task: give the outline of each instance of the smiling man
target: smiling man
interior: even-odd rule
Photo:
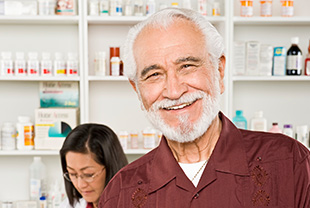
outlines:
[[[165,9],[150,17],[130,30],[124,48],[126,73],[141,102],[142,107],[151,123],[164,134],[159,147],[121,170],[107,186],[100,200],[99,206],[115,208],[144,207],[174,208],[193,207],[232,207],[236,208],[243,207],[267,206],[276,207],[310,207],[310,160],[309,151],[297,141],[283,135],[260,132],[254,132],[237,129],[219,110],[220,95],[224,92],[224,83],[225,57],[223,40],[216,30],[204,17],[193,11],[180,9]]]

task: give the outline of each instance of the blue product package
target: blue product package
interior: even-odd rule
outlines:
[[[282,76],[286,75],[286,48],[284,47],[274,47],[273,65],[272,74],[274,76]]]

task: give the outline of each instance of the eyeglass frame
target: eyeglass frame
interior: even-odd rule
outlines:
[[[81,178],[84,182],[91,183],[92,183],[97,176],[103,172],[104,169],[105,171],[105,167],[104,166],[101,170],[94,174],[90,177],[87,178],[90,178],[85,180],[85,174],[79,174],[81,175],[75,174],[78,176],[74,177],[77,179],[72,180],[69,175],[69,172],[65,172],[63,175],[63,176],[65,179],[66,180],[73,183],[74,182],[78,180],[78,178]],[[90,179],[92,181],[87,181]]]

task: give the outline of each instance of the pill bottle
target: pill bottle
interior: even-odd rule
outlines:
[[[178,2],[172,2],[171,5],[171,7],[176,8],[180,7],[179,6]]]
[[[110,55],[109,62],[110,68],[109,75],[112,75],[112,65],[111,61],[112,57],[119,57],[120,59],[120,47],[111,47],[109,48],[110,50]]]
[[[212,12],[212,16],[220,16],[220,6],[219,2],[213,2]]]
[[[99,3],[99,10],[100,16],[108,16],[109,14],[109,0],[100,0]]]
[[[145,128],[147,129],[144,129],[142,134],[143,136],[143,145],[144,149],[150,149],[155,148],[156,144],[156,138],[157,138],[156,134],[156,130],[153,129],[149,127]]]
[[[272,15],[272,0],[261,0],[260,3],[260,16],[265,17],[271,17]]]
[[[79,66],[77,65],[79,65],[78,58],[77,53],[75,53],[69,52],[68,55],[66,67],[67,69],[67,76],[78,76],[78,70]]]
[[[156,5],[155,0],[147,0],[146,5],[146,16],[150,16],[156,12]]]
[[[294,0],[281,0],[282,8],[281,16],[286,17],[292,17],[294,14],[294,8],[293,3],[294,5]]]
[[[206,16],[207,16],[207,0],[198,0],[198,11],[201,15]]]
[[[89,0],[89,13],[87,13],[91,16],[98,16],[99,14],[99,1],[97,0]]]
[[[39,15],[55,15],[55,9],[56,5],[55,0],[38,0],[38,5]]]
[[[16,149],[16,129],[14,124],[10,122],[5,122],[2,127],[1,130],[1,138],[2,150],[12,150]]]
[[[138,149],[139,147],[139,137],[138,132],[134,131],[130,133],[130,139],[131,149]]]
[[[241,5],[240,16],[245,17],[252,17],[253,15],[253,0],[242,0],[240,1]]]
[[[96,53],[95,74],[97,76],[106,76],[106,70],[107,64],[106,57],[106,53],[105,51],[101,51]]]
[[[57,52],[55,53],[54,68],[54,75],[57,76],[66,76],[66,63],[63,57],[63,54],[59,52]]]
[[[114,76],[118,76],[120,75],[121,63],[121,59],[118,57],[112,57],[110,61],[111,63],[111,74],[109,75]]]
[[[40,66],[40,70],[41,76],[52,76],[52,65],[51,54],[47,52],[43,52],[42,54],[42,58]]]
[[[120,131],[119,134],[119,140],[121,145],[123,149],[124,150],[128,149],[128,144],[127,146],[129,138],[129,133],[126,131]]]
[[[29,52],[28,55],[27,68],[27,72],[28,76],[38,76],[39,74],[39,66],[38,53],[36,52]]]
[[[12,57],[12,53],[10,52],[2,52],[1,55],[2,59],[1,60],[0,70],[1,68],[1,74],[5,76],[13,76],[14,74],[13,64]]]
[[[269,130],[269,132],[274,133],[282,133],[282,131],[278,125],[278,123],[277,122],[273,122],[272,125],[272,126]]]
[[[292,125],[290,124],[285,124],[283,127],[283,134],[284,134],[290,137],[294,138],[293,129]]]
[[[16,134],[17,144],[17,149],[20,150],[30,150],[34,149],[34,126],[32,122],[31,121],[30,117],[26,116],[19,116],[18,119],[18,123],[16,124],[17,136]]]
[[[127,0],[125,1],[124,10],[124,15],[127,16],[132,16],[133,14],[133,5],[132,0]]]
[[[258,131],[262,131],[266,132],[267,130],[267,121],[263,116],[263,111],[258,111],[254,113],[254,116],[251,120],[250,130]]]
[[[15,60],[14,71],[16,76],[26,76],[27,74],[26,66],[26,62],[24,57],[24,53],[22,52],[16,52],[16,56]]]
[[[137,16],[143,16],[144,14],[143,7],[144,5],[143,0],[135,0],[134,3],[134,15]]]

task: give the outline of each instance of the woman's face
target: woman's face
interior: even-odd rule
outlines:
[[[74,186],[86,201],[92,203],[96,206],[98,204],[100,196],[104,189],[106,177],[106,171],[104,166],[96,162],[93,158],[91,154],[85,154],[73,152],[68,152],[65,157],[67,165],[67,169],[70,178]]]

